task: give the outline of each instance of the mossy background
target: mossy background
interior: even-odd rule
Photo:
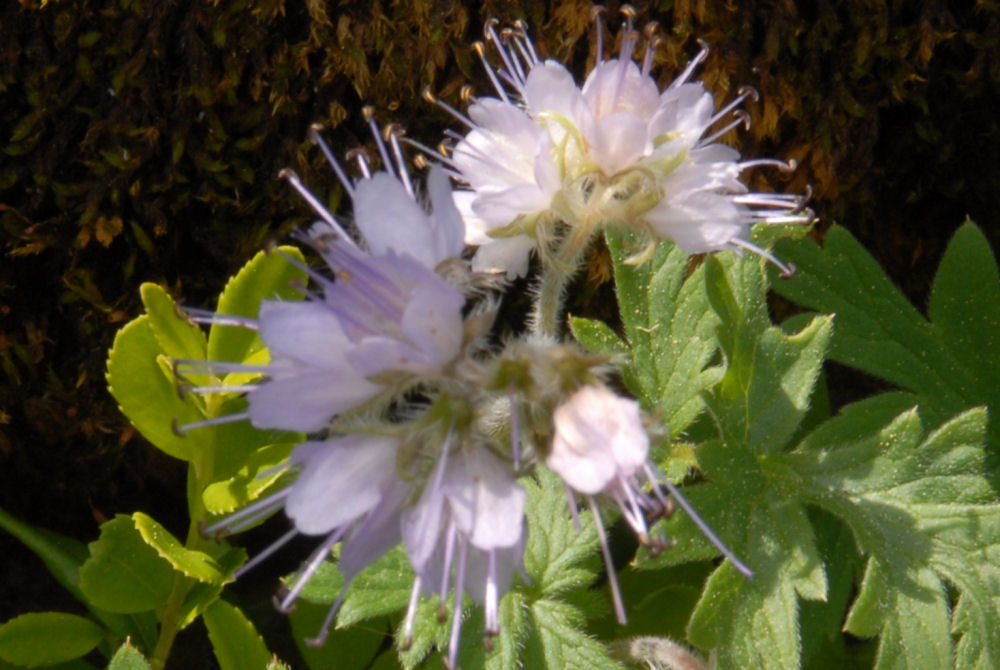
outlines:
[[[146,445],[119,414],[103,383],[105,355],[117,328],[140,312],[138,285],[157,281],[192,305],[209,307],[226,279],[262,245],[309,221],[312,215],[277,174],[289,166],[333,205],[340,199],[332,174],[305,139],[309,123],[320,122],[338,153],[370,143],[360,106],[374,104],[383,123],[401,122],[411,136],[433,145],[452,119],[419,97],[425,85],[456,106],[463,83],[485,96],[491,90],[471,47],[486,18],[527,19],[540,53],[569,63],[580,76],[593,60],[589,1],[533,2],[250,0],[184,2],[153,0],[10,2],[0,4],[0,369],[0,506],[27,521],[90,542],[100,522],[116,513],[142,509],[176,530],[183,527],[184,468]],[[746,105],[754,121],[751,131],[729,137],[749,156],[796,158],[801,168],[789,179],[760,170],[756,187],[800,191],[811,183],[821,227],[837,221],[859,237],[912,299],[921,307],[945,242],[968,213],[981,225],[996,250],[1000,241],[1000,12],[997,2],[869,0],[833,2],[670,0],[636,4],[638,27],[656,19],[661,37],[656,71],[665,85],[697,51],[700,37],[713,48],[699,75],[721,103],[745,83],[759,89],[760,101]],[[0,622],[29,609],[73,608],[31,553],[0,533]],[[616,30],[618,3],[609,2],[609,27]],[[836,375],[836,384],[863,384]]]

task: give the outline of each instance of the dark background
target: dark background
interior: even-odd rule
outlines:
[[[568,62],[581,77],[593,57],[589,2],[458,2],[454,0],[399,0],[392,2],[260,1],[176,2],[149,0],[21,2],[0,3],[0,438],[0,507],[28,522],[86,541],[96,540],[100,521],[142,509],[179,534],[187,527],[183,502],[185,467],[152,449],[119,414],[103,383],[106,353],[118,328],[141,312],[137,288],[142,281],[159,282],[192,305],[209,307],[226,279],[270,239],[282,239],[312,216],[276,173],[291,166],[325,199],[339,198],[332,174],[305,139],[309,123],[321,122],[338,153],[370,142],[359,109],[372,103],[382,122],[401,122],[413,137],[434,145],[451,119],[419,97],[425,85],[456,106],[464,83],[483,96],[491,90],[471,47],[487,17],[527,19],[540,53]],[[812,2],[688,0],[636,4],[638,28],[653,19],[659,22],[658,76],[666,85],[706,39],[713,49],[699,74],[721,104],[747,83],[762,95],[747,107],[754,121],[751,131],[727,137],[747,155],[796,158],[801,168],[788,180],[754,186],[799,191],[811,183],[821,231],[835,221],[856,235],[918,306],[923,307],[935,267],[952,232],[969,215],[980,224],[996,250],[1000,237],[1000,11],[996,2],[880,1]],[[0,622],[26,610],[81,609],[57,588],[34,555],[0,531]],[[846,399],[866,392],[864,380],[834,373],[834,394]],[[618,4],[608,3],[608,25],[616,31]]]

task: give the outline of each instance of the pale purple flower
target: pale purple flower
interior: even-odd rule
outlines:
[[[576,513],[572,490],[586,496],[598,530],[618,620],[624,624],[626,617],[595,496],[602,495],[613,500],[642,544],[656,548],[666,547],[665,540],[652,538],[650,521],[672,514],[673,504],[668,495],[681,506],[712,543],[746,576],[753,574],[719,539],[691,507],[671,482],[648,460],[649,438],[643,426],[639,404],[601,387],[583,386],[554,411],[554,434],[546,464],[564,480],[572,509]]]
[[[602,28],[598,20],[597,62],[581,87],[562,63],[541,60],[521,26],[496,33],[494,20],[486,24],[486,37],[499,53],[503,65],[494,71],[485,58],[483,45],[476,46],[499,97],[474,99],[466,116],[437,101],[470,128],[465,135],[451,134],[456,141],[450,156],[440,157],[468,187],[454,196],[467,224],[466,242],[480,245],[473,265],[523,275],[529,252],[552,232],[537,229],[558,222],[595,231],[603,225],[625,225],[674,242],[689,253],[747,249],[765,256],[787,273],[791,270],[747,240],[752,223],[809,223],[813,216],[804,209],[805,197],[749,192],[739,177],[749,168],[766,165],[789,171],[795,166],[774,160],[741,161],[738,151],[716,141],[729,130],[749,121],[739,104],[756,92],[743,88],[735,99],[716,112],[713,97],[700,82],[691,81],[692,73],[708,52],[704,49],[663,92],[651,75],[656,42],[650,37],[641,65],[631,60],[640,40],[631,25],[632,12],[624,12],[627,18],[619,57],[604,60]]]
[[[206,528],[205,534],[238,532],[255,524],[282,508],[294,527],[237,571],[234,576],[238,577],[263,561],[298,535],[322,536],[323,540],[292,580],[290,587],[275,604],[283,611],[288,612],[337,542],[342,542],[338,565],[346,580],[340,594],[331,608],[316,637],[309,640],[312,645],[323,643],[352,580],[358,573],[398,543],[401,538],[400,516],[412,485],[402,481],[396,474],[395,465],[399,445],[397,439],[371,436],[345,436],[318,442],[304,442],[294,449],[288,464],[299,472],[293,483]]]
[[[439,593],[442,602],[446,599],[450,586],[454,587],[453,616],[447,666],[455,669],[460,635],[463,591],[484,608],[485,630],[489,636],[499,632],[499,600],[509,587],[514,572],[521,564],[525,528],[524,511],[525,492],[514,478],[510,468],[483,447],[461,448],[450,454],[446,442],[430,479],[417,503],[402,514],[403,536],[411,563],[417,574],[404,626],[405,641],[410,637],[419,593]]]
[[[361,163],[365,178],[350,181],[316,131],[312,137],[323,149],[354,202],[354,219],[362,239],[355,240],[289,170],[283,175],[323,219],[298,237],[317,251],[329,266],[326,275],[303,265],[314,286],[303,290],[306,301],[293,303],[262,300],[258,319],[239,319],[233,324],[256,330],[272,356],[270,364],[252,365],[215,361],[179,361],[178,371],[263,375],[262,382],[235,387],[195,386],[189,390],[200,393],[243,392],[248,395],[248,411],[181,426],[181,430],[247,419],[257,428],[272,428],[310,433],[326,428],[335,416],[360,406],[388,389],[386,380],[436,375],[460,354],[463,344],[464,294],[435,271],[443,263],[459,255],[464,247],[464,224],[453,199],[447,178],[440,168],[431,168],[426,182],[430,212],[419,203],[401,158],[387,167],[396,171],[371,174],[366,163]],[[202,322],[225,323],[229,316],[193,315]],[[390,145],[401,156],[395,134]],[[380,140],[381,153],[389,151]]]

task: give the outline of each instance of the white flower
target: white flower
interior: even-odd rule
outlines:
[[[485,631],[494,636],[499,630],[499,600],[510,585],[513,573],[520,565],[523,549],[525,491],[514,478],[509,467],[483,448],[461,449],[450,455],[446,442],[432,477],[417,503],[403,513],[403,536],[411,563],[417,574],[413,594],[438,592],[443,603],[452,582],[454,586],[453,617],[447,667],[455,668],[460,634],[463,591],[485,608]],[[415,615],[416,600],[415,596],[411,601],[404,627],[404,635],[408,640]]]
[[[746,240],[752,223],[810,222],[804,197],[749,193],[739,176],[748,168],[766,164],[788,170],[795,166],[772,160],[741,162],[737,151],[715,141],[729,130],[748,121],[745,113],[738,109],[744,99],[757,94],[750,89],[741,90],[737,98],[716,113],[713,97],[701,83],[689,81],[695,68],[708,52],[703,50],[670,86],[661,92],[650,74],[656,41],[650,40],[641,66],[631,60],[638,41],[629,14],[618,58],[604,60],[598,21],[598,61],[580,88],[563,64],[540,60],[522,29],[507,29],[500,38],[491,21],[485,31],[504,63],[496,72],[483,60],[499,98],[475,98],[466,117],[443,105],[471,128],[454,146],[451,157],[442,157],[469,189],[455,194],[467,225],[467,242],[481,245],[473,264],[482,269],[506,270],[509,275],[523,274],[530,251],[536,244],[543,253],[552,231],[538,229],[559,223],[585,227],[588,233],[607,225],[625,225],[674,242],[688,253],[746,249],[765,255],[787,273],[791,270]]]
[[[642,544],[658,549],[668,546],[665,539],[652,538],[650,524],[673,513],[674,505],[668,495],[680,505],[711,542],[747,576],[753,574],[718,538],[673,485],[648,461],[649,439],[643,425],[639,404],[600,387],[583,386],[556,409],[553,415],[554,434],[546,464],[561,477],[568,487],[586,496],[598,530],[617,617],[622,625],[627,620],[602,522],[593,496],[601,494],[612,499]],[[570,504],[575,514],[575,502],[570,494]],[[644,491],[647,484],[652,491]]]

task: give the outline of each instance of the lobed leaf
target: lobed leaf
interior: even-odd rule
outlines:
[[[272,657],[263,640],[253,625],[240,609],[222,600],[218,600],[205,610],[203,617],[215,656],[219,664],[220,670],[260,670],[268,665]]]

